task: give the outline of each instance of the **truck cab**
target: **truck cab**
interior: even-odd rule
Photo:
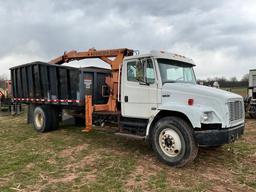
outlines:
[[[152,145],[154,150],[162,160],[171,165],[181,166],[194,158],[199,146],[208,146],[215,147],[232,142],[243,134],[244,126],[244,109],[243,98],[236,94],[222,90],[197,84],[195,74],[193,69],[195,65],[192,60],[180,55],[162,52],[152,52],[149,54],[125,57],[122,68],[120,102],[121,100],[121,113],[124,118],[131,119],[133,122],[145,120],[146,124],[145,135]]]

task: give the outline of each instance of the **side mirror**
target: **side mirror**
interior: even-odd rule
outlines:
[[[136,79],[140,82],[144,82],[144,67],[142,62],[140,61],[142,60],[138,60],[136,63]]]
[[[140,60],[139,59],[136,63],[136,78],[140,83],[144,84],[148,84],[146,78],[146,77],[145,73],[146,75],[147,61],[144,59]]]

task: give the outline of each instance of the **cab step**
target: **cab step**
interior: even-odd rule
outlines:
[[[117,132],[116,134],[115,132],[115,135],[124,137],[138,140],[144,140],[145,138],[145,136],[141,136],[132,134],[124,133]]]

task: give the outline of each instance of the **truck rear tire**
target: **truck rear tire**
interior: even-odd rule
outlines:
[[[182,119],[178,117],[164,117],[157,122],[152,132],[151,139],[152,146],[154,151],[157,155],[160,160],[171,166],[181,167],[192,161],[196,158],[198,151],[198,145],[195,140],[193,134],[193,129],[187,122]]]
[[[45,106],[41,105],[43,106],[38,106],[34,108],[33,117],[33,125],[36,131],[41,132],[46,132],[54,130],[58,128],[58,116],[56,112],[57,111],[53,109],[49,106]]]
[[[75,125],[80,126],[85,126],[85,119],[80,117],[74,117],[75,123]]]

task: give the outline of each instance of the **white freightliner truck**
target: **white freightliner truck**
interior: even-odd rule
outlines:
[[[245,107],[245,112],[247,112],[251,118],[256,118],[256,69],[251,69],[249,72],[249,86],[247,92],[247,97],[246,95],[244,99]]]
[[[104,85],[97,85],[97,75],[88,76],[90,69],[77,69],[78,83],[76,98],[70,98],[75,99],[76,103],[68,103],[68,99],[63,103],[63,99],[58,98],[58,94],[52,95],[52,86],[48,86],[46,93],[37,100],[33,98],[24,102],[30,105],[31,112],[29,116],[33,123],[36,130],[40,132],[48,131],[56,128],[58,121],[52,119],[56,119],[63,109],[67,110],[70,109],[78,111],[85,109],[86,123],[86,131],[89,131],[92,124],[114,121],[118,123],[119,129],[118,135],[147,139],[158,157],[167,164],[173,166],[181,167],[195,159],[199,146],[217,147],[234,141],[240,137],[243,133],[245,124],[243,98],[239,95],[218,89],[196,84],[196,78],[193,70],[194,62],[186,57],[175,54],[154,51],[148,54],[140,54],[134,55],[132,50],[126,49],[119,49],[117,50],[101,50],[103,51],[90,50],[86,52],[69,52],[58,58],[48,63],[36,62],[12,68],[12,73],[14,96],[15,102],[23,102],[19,95],[19,85],[14,82],[18,79],[15,71],[23,67],[37,66],[42,73],[44,65],[49,70],[53,70],[52,67],[64,69],[66,69],[65,75],[70,70],[77,70],[74,68],[58,66],[63,63],[74,60],[78,60],[88,58],[99,58],[110,64],[113,67],[102,81]],[[96,98],[100,95],[102,97],[109,96],[105,103],[97,103]],[[48,77],[43,81],[48,81],[50,85],[52,80],[48,73]],[[107,60],[106,57],[116,57],[116,60]],[[67,75],[67,83],[75,83],[69,80],[70,75]],[[62,72],[57,72],[57,77],[60,78]],[[40,75],[37,82],[42,82]],[[75,86],[67,86],[69,89]],[[99,90],[98,95],[94,91]],[[118,61],[112,64],[111,61]],[[57,82],[63,82],[61,79]]]

